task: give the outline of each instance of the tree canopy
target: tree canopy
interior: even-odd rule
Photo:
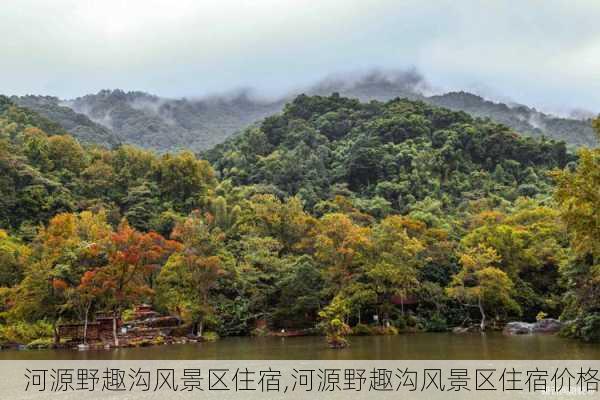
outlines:
[[[179,316],[195,335],[214,330],[221,335],[260,334],[262,329],[323,329],[333,345],[343,346],[347,332],[395,333],[398,329],[443,330],[456,325],[476,323],[483,329],[496,327],[513,318],[535,319],[538,314],[574,319],[572,334],[592,340],[600,315],[597,292],[600,227],[598,215],[599,150],[583,150],[575,156],[561,142],[521,137],[507,127],[456,112],[405,99],[365,103],[335,95],[327,97],[300,95],[279,113],[204,154],[206,161],[189,151],[160,155],[127,145],[111,149],[80,143],[37,114],[0,97],[0,327],[16,323],[57,325],[62,322],[92,319],[93,310],[123,315],[140,302],[150,303],[159,311]]]

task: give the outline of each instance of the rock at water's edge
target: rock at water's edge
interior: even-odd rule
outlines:
[[[506,324],[503,330],[503,334],[511,335],[530,334],[534,333],[553,334],[559,332],[563,325],[561,322],[555,319],[547,318],[549,319],[543,319],[534,323],[520,322],[510,322]]]

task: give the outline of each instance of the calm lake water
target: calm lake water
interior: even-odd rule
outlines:
[[[73,350],[0,351],[0,359],[110,359],[123,360],[134,359],[212,359],[231,360],[294,359],[302,360],[325,359],[333,360],[340,359],[461,359],[600,359],[600,344],[587,344],[554,336],[535,335],[513,336],[505,336],[499,333],[473,334],[429,333],[419,333],[394,336],[351,337],[351,347],[341,350],[332,350],[327,347],[322,337],[305,337],[283,338],[272,337],[258,338],[244,337],[223,339],[213,343],[192,344],[82,352]]]

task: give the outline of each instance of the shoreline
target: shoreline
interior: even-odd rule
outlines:
[[[228,336],[220,337],[216,334],[203,337],[158,335],[151,338],[142,336],[120,336],[118,346],[111,340],[88,342],[85,350],[79,346],[84,343],[71,341],[59,345],[37,346],[31,346],[27,344],[13,343],[0,345],[0,352],[5,351],[67,350],[85,352],[106,351],[120,349],[145,348],[174,345],[197,344],[214,342],[233,337],[249,339],[260,338],[283,338],[320,337],[325,339],[326,335],[313,329],[304,330],[268,331],[263,333],[239,336]],[[367,337],[413,335],[430,334],[438,333],[459,336],[492,333],[500,333],[506,337],[517,336],[551,335],[560,336],[559,330],[545,331],[531,329],[527,331],[519,328],[513,332],[507,332],[507,328],[513,324],[535,325],[537,323],[515,322],[509,322],[500,329],[491,327],[486,331],[479,330],[477,324],[465,327],[457,326],[444,331],[427,331],[409,328],[401,331],[388,331],[372,326],[369,333],[361,332],[351,333],[347,337],[350,342],[356,337]]]

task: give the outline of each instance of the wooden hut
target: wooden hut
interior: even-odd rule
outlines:
[[[116,320],[117,333],[119,331],[122,325],[121,319],[114,317],[112,313],[97,313],[95,321],[87,323],[87,332],[86,336],[88,341],[105,340],[113,338],[113,320]],[[83,323],[76,323],[72,324],[62,324],[58,326],[58,329],[60,337],[71,341],[82,342],[84,338],[85,324]]]

